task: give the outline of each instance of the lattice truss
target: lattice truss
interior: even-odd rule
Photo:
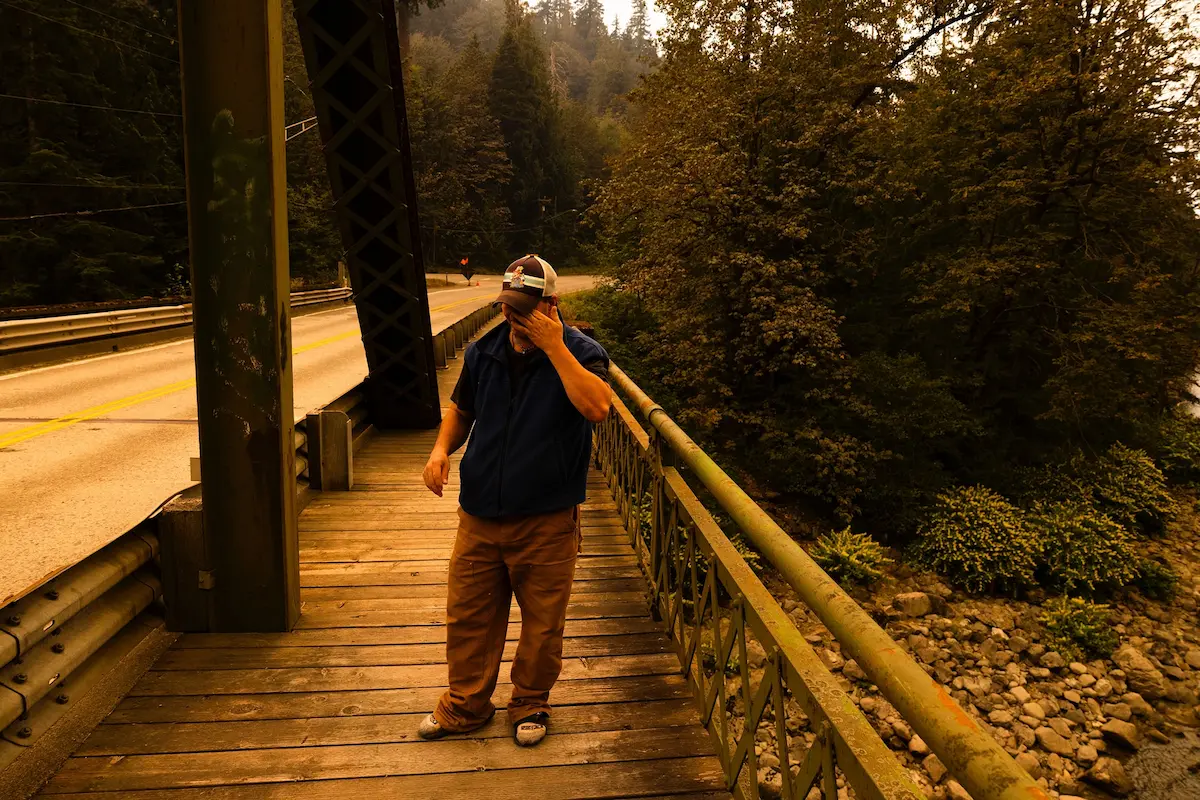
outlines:
[[[440,419],[427,294],[422,260],[403,89],[396,12],[393,0],[296,0],[295,11],[328,168],[338,224],[345,249],[369,370],[365,387],[372,419],[383,427],[431,427]]]
[[[652,609],[665,624],[732,794],[742,800],[776,796],[785,800],[918,800],[923,796],[871,726],[700,501],[656,434],[644,431],[619,401],[606,421],[597,427],[596,460],[605,474],[649,584]]]

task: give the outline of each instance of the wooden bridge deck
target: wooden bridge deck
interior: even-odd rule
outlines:
[[[521,798],[728,798],[718,766],[665,636],[648,615],[644,585],[603,480],[593,472],[583,517],[584,545],[570,606],[562,676],[553,696],[552,733],[538,748],[518,749],[501,714],[478,734],[432,742],[418,740],[414,730],[445,687],[445,578],[456,525],[455,483],[441,500],[424,490],[419,476],[434,436],[431,432],[381,434],[356,455],[356,489],[350,493],[319,493],[300,518],[303,616],[292,634],[183,635],[43,789],[43,797],[239,800],[270,798]],[[495,700],[502,709],[510,688],[506,662]],[[512,624],[505,659],[511,658],[519,628]]]

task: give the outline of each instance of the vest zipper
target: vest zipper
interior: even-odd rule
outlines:
[[[515,405],[510,397],[510,407],[506,416],[504,430],[499,473],[497,504],[498,516],[503,516],[502,502],[503,500],[503,489],[504,467],[507,457],[507,448],[510,423]]]

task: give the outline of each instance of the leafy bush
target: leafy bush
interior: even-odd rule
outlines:
[[[1077,598],[1060,597],[1048,602],[1040,619],[1045,626],[1051,642],[1059,653],[1070,659],[1109,657],[1118,645],[1120,640],[1109,622],[1108,606]]]
[[[1138,574],[1136,557],[1132,549],[1130,535],[1112,519],[1083,504],[1060,503],[1036,508],[1030,515],[1030,522],[1038,531],[1043,547],[1039,574],[1045,584],[1069,595],[1079,593],[1088,596],[1117,589],[1133,581]]]
[[[765,567],[761,555],[744,539],[740,533],[734,533],[729,536],[730,541],[739,554],[756,575],[761,575]]]
[[[869,583],[881,577],[881,567],[890,563],[881,546],[867,534],[855,533],[848,528],[820,536],[811,553],[814,560],[833,578],[840,583]]]
[[[1041,547],[1037,536],[1026,520],[1022,511],[995,492],[985,487],[957,487],[939,496],[927,519],[920,528],[914,554],[918,561],[941,574],[954,583],[974,592],[1000,588],[1016,589],[1033,583]]]
[[[1079,471],[1085,489],[1099,508],[1129,530],[1156,533],[1162,533],[1168,520],[1176,513],[1175,502],[1167,490],[1165,477],[1145,451],[1132,449],[1118,442],[1111,447],[1102,459],[1086,463]]]
[[[1179,577],[1168,565],[1150,559],[1142,559],[1137,566],[1138,576],[1132,583],[1147,597],[1159,601],[1169,601],[1174,597]]]
[[[1200,486],[1200,419],[1181,409],[1176,409],[1165,421],[1159,431],[1158,456],[1164,472],[1175,482],[1191,486]]]

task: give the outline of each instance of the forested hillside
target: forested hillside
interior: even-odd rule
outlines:
[[[631,136],[594,208],[617,283],[579,308],[613,350],[679,418],[779,507],[804,508],[818,526],[834,520],[901,546],[916,541],[920,560],[972,589],[1078,585],[1081,576],[1055,560],[1066,553],[1098,571],[1081,591],[1100,593],[1134,580],[1139,538],[1163,531],[1178,508],[1166,486],[1195,484],[1200,428],[1178,405],[1189,397],[1200,356],[1200,161],[1200,50],[1187,2],[1000,0],[995,2],[757,3],[752,6],[704,1],[672,5],[661,65],[634,94]]]
[[[0,2],[0,306],[102,299],[179,292],[186,277],[186,219],[184,205],[178,52],[173,0],[126,0],[89,4],[58,0],[36,3],[25,0]]]
[[[174,3],[157,0],[2,0],[0,16],[0,306],[34,305],[187,294],[187,271],[178,54]],[[608,30],[598,1],[549,0],[535,10],[506,0],[456,0],[435,9],[416,7],[407,23],[406,93],[428,270],[450,270],[466,256],[477,269],[498,269],[516,253],[544,248],[564,267],[592,254],[592,238],[580,222],[624,137],[627,109],[624,97],[656,58],[643,11],[621,30]],[[330,213],[331,200],[318,133],[288,129],[289,247],[293,277],[318,283],[333,278],[341,246]],[[290,2],[285,1],[285,117],[291,124],[314,116]]]

